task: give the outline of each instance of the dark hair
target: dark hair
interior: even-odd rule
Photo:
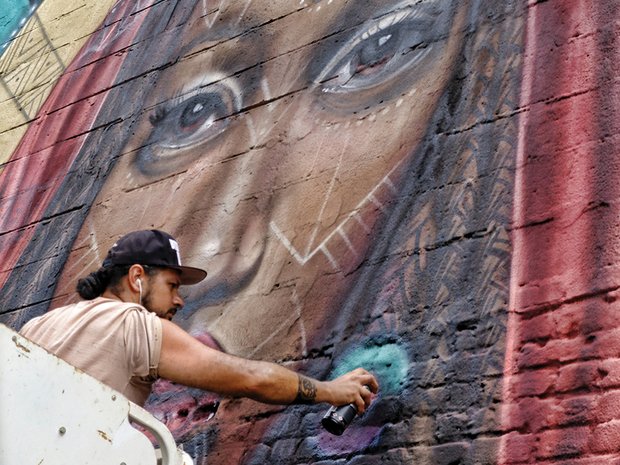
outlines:
[[[126,265],[115,265],[117,266],[103,267],[85,277],[78,280],[76,287],[78,294],[84,299],[91,300],[102,295],[103,292],[109,287],[115,286],[119,283],[121,278],[127,274],[130,266]]]
[[[131,265],[115,265],[108,267],[103,267],[85,277],[78,280],[76,287],[78,293],[84,300],[91,300],[102,295],[107,288],[113,288],[119,284],[122,277],[127,274]],[[151,276],[160,270],[160,267],[142,265],[147,275]]]

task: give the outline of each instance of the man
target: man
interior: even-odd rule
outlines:
[[[229,396],[248,397],[262,402],[275,404],[328,402],[333,405],[355,404],[360,413],[370,404],[372,392],[377,392],[378,384],[373,375],[359,368],[331,381],[319,381],[299,374],[273,363],[243,359],[205,346],[170,320],[184,304],[179,292],[180,285],[197,284],[208,275],[203,269],[182,266],[178,244],[171,235],[157,230],[142,230],[127,234],[112,246],[99,270],[78,281],[77,290],[84,301],[56,309],[28,322],[21,330],[22,334],[73,365],[122,393],[135,403],[143,405],[149,395],[152,384],[158,377],[189,386],[196,387]]]

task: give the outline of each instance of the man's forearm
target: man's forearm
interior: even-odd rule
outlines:
[[[251,392],[246,396],[262,402],[277,404],[313,404],[319,402],[324,402],[328,400],[327,385],[310,377],[299,374],[280,365],[269,362],[252,361],[250,377],[257,382],[252,385]]]

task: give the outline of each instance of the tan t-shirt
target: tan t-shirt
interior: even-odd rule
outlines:
[[[157,379],[162,337],[162,325],[159,317],[136,304],[101,297],[58,308],[31,320],[21,329],[21,334],[67,362],[118,391],[137,404],[143,405],[150,393],[152,383]]]

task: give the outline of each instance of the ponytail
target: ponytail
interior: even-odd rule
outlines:
[[[108,287],[112,287],[118,284],[121,278],[128,273],[129,266],[121,265],[122,266],[103,267],[85,277],[78,280],[76,289],[81,298],[87,300],[91,300],[102,295]]]

